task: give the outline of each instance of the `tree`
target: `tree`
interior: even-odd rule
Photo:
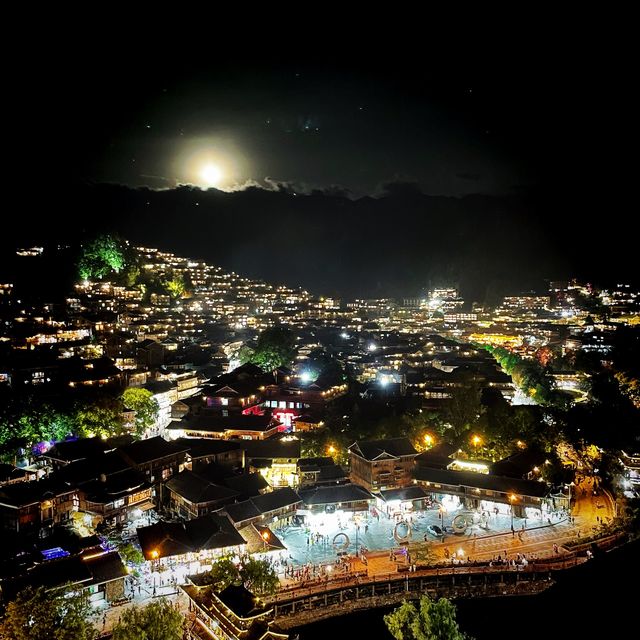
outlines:
[[[144,556],[141,551],[137,547],[130,543],[123,543],[119,546],[118,550],[124,562],[136,565],[142,564],[145,560]]]
[[[475,425],[479,418],[482,410],[481,399],[481,390],[478,384],[473,381],[467,381],[462,386],[452,388],[451,393],[451,397],[444,402],[443,420],[451,425],[454,442],[457,444],[467,431],[468,431]]]
[[[92,621],[93,610],[86,591],[79,592],[66,588],[48,591],[43,586],[35,590],[31,587],[27,587],[12,601],[7,606],[5,615],[0,624],[0,637],[5,640],[93,640],[98,636]]]
[[[84,437],[104,436],[108,437],[122,434],[124,425],[123,422],[122,407],[119,401],[112,398],[105,397],[88,404],[80,404],[76,409],[75,415],[76,431],[79,436]]]
[[[259,595],[270,595],[276,592],[280,584],[279,579],[274,569],[267,560],[257,559],[248,556],[243,562],[240,571],[240,576],[246,588]]]
[[[280,367],[290,365],[294,358],[296,352],[295,343],[295,339],[291,331],[285,327],[273,327],[264,330],[259,336],[256,345],[251,361],[266,371],[271,371]]]
[[[221,591],[232,584],[239,584],[241,581],[239,569],[233,561],[230,558],[226,557],[220,559],[213,564],[210,573],[211,582],[217,591]]]
[[[75,424],[72,415],[65,410],[60,410],[35,398],[27,396],[19,399],[0,400],[0,446],[2,451],[13,452],[19,448],[35,447],[41,443],[62,440],[75,432]]]
[[[151,603],[143,608],[134,606],[124,611],[120,621],[113,629],[113,640],[181,640],[183,636],[183,615],[168,601],[163,599]]]
[[[126,263],[124,247],[122,241],[110,235],[102,235],[83,247],[82,253],[78,265],[79,276],[83,279],[97,278],[101,279],[114,272],[117,274],[124,268]]]
[[[455,606],[446,598],[434,601],[424,594],[420,599],[418,607],[413,603],[406,601],[392,612],[384,616],[384,621],[392,636],[397,640],[465,640],[466,636],[459,628],[456,618]]]
[[[126,408],[136,411],[135,420],[136,435],[141,438],[147,429],[149,429],[157,422],[159,411],[159,406],[152,393],[146,389],[140,388],[132,387],[125,390],[122,396],[122,400]]]
[[[162,281],[162,285],[167,293],[171,298],[175,300],[182,297],[185,293],[186,289],[184,278],[179,274],[175,274],[169,279]]]

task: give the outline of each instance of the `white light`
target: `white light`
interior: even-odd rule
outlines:
[[[376,350],[377,348],[377,347],[374,343],[370,343],[368,346],[368,350],[372,352]]]
[[[207,164],[202,168],[200,172],[200,176],[205,183],[210,186],[213,186],[219,183],[222,177],[221,169],[215,165],[211,164]]]
[[[348,339],[350,337],[348,333],[344,332],[343,332],[339,335],[344,339]]]
[[[311,375],[308,371],[304,371],[300,376],[301,380],[306,383],[311,381]]]

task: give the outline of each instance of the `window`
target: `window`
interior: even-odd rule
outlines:
[[[221,405],[224,406],[228,406],[229,402],[228,398],[221,398]]]

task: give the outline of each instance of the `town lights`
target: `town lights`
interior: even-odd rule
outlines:
[[[433,445],[434,441],[434,437],[430,434],[425,434],[423,438],[425,443],[425,445],[429,446],[429,447]]]

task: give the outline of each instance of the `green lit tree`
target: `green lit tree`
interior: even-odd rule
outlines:
[[[151,603],[144,607],[134,606],[124,611],[120,621],[113,629],[113,640],[182,640],[184,617],[169,601],[163,599]]]
[[[250,361],[259,366],[266,371],[271,371],[283,366],[289,366],[292,362],[296,354],[295,338],[290,330],[285,327],[273,327],[264,330],[258,337],[254,353]]]
[[[220,559],[213,564],[210,573],[211,584],[213,585],[215,590],[220,591],[233,584],[239,584],[241,581],[239,568],[236,565],[230,558],[226,557]]]
[[[171,278],[166,280],[162,281],[162,285],[167,294],[174,300],[178,299],[184,296],[186,289],[184,278],[178,274],[174,274]]]
[[[78,592],[67,588],[47,591],[43,586],[36,589],[28,587],[19,593],[15,600],[8,603],[4,616],[0,624],[0,637],[4,640],[94,640],[97,636],[97,630],[93,624],[93,610],[86,591]]]
[[[124,268],[126,263],[124,246],[122,242],[113,236],[104,234],[98,237],[83,247],[81,255],[78,264],[78,268],[79,274],[82,279],[89,279],[94,278],[101,279],[113,273],[117,274]]]
[[[274,569],[268,561],[251,557],[247,557],[243,562],[240,571],[240,576],[243,583],[247,589],[259,595],[270,595],[276,592],[280,584],[278,577]]]
[[[455,606],[444,597],[435,602],[423,594],[417,606],[411,602],[405,602],[389,614],[384,616],[385,623],[392,636],[397,640],[464,640],[468,637],[460,630],[456,618]]]
[[[138,565],[142,564],[145,560],[144,556],[140,549],[134,545],[130,543],[121,543],[118,548],[118,550],[124,562],[126,562],[134,565]]]
[[[72,416],[66,413],[56,410],[48,404],[29,403],[29,406],[23,407],[13,424],[13,433],[22,441],[29,446],[46,441],[59,441],[74,433],[75,427]]]
[[[76,409],[75,416],[76,433],[82,437],[86,437],[103,436],[108,437],[122,434],[124,430],[124,424],[121,403],[114,399],[106,397],[89,404],[79,404]]]
[[[132,387],[125,390],[122,396],[122,400],[126,408],[130,409],[136,412],[135,421],[136,435],[141,438],[147,429],[151,428],[157,422],[159,411],[159,406],[152,393],[146,389],[140,388]]]

